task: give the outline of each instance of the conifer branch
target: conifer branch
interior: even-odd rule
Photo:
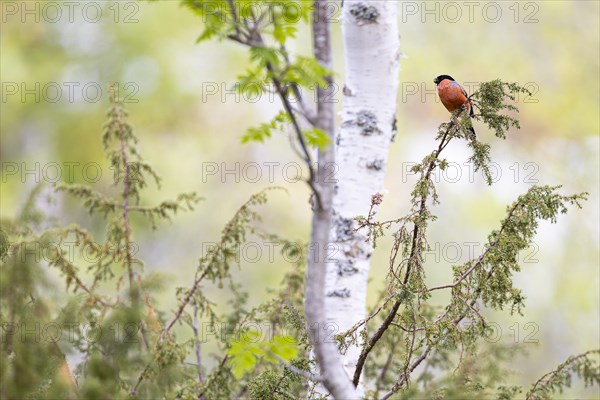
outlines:
[[[425,183],[423,185],[424,189],[420,194],[421,199],[417,215],[414,220],[424,221],[424,214],[426,210],[426,202],[430,193],[429,188],[429,183],[431,178],[431,174],[437,164],[440,154],[452,138],[450,135],[451,131],[457,129],[457,125],[452,120],[448,125],[440,140],[438,147],[429,157],[429,163],[420,181]],[[394,319],[403,300],[398,299],[394,304],[387,316],[381,325],[369,340],[361,352],[354,372],[353,381],[354,385],[357,386],[361,376],[362,370],[368,355],[389,327]],[[401,286],[405,287],[410,279],[411,267],[416,261],[416,257],[419,257],[417,243],[420,233],[421,226],[415,221],[413,229],[412,242],[407,269]]]
[[[596,365],[597,361],[590,356],[595,355],[600,355],[600,348],[582,353],[578,355],[569,357],[566,361],[559,365],[556,369],[545,374],[534,383],[526,396],[526,400],[541,400],[549,398],[549,394],[557,390],[562,391],[562,387],[569,387],[571,384],[571,374],[574,373],[584,380],[586,386],[594,384],[600,385],[600,366]]]
[[[467,310],[457,310],[458,314],[447,328],[439,335],[437,340],[428,344],[422,354],[410,364],[399,378],[390,391],[383,396],[382,400],[389,398],[393,394],[409,381],[410,373],[422,363],[441,341],[467,317],[473,312],[480,317],[475,305],[480,299],[487,303],[500,307],[510,301],[517,304],[522,301],[521,295],[510,288],[504,290],[511,292],[510,296],[503,296],[498,294],[490,283],[497,273],[497,267],[501,266],[506,262],[515,262],[518,252],[527,247],[537,228],[539,219],[545,219],[554,222],[558,213],[565,213],[567,204],[581,207],[580,201],[587,199],[587,193],[565,196],[553,192],[560,187],[534,186],[527,193],[523,195],[508,209],[507,216],[502,222],[500,230],[490,235],[490,242],[482,254],[478,259],[477,266],[485,264],[490,267],[475,289],[467,305]],[[449,315],[453,305],[452,303],[443,316]],[[435,324],[440,323],[444,318],[437,318]],[[522,238],[516,245],[516,238]],[[470,273],[478,269],[469,269]],[[501,235],[504,230],[507,234]],[[502,274],[508,273],[504,270]]]

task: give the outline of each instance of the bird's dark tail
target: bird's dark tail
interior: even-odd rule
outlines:
[[[470,101],[468,102],[469,106],[469,117],[473,117],[474,115],[474,108],[471,102]],[[475,138],[475,136],[476,136],[474,128],[473,128],[471,124],[471,128],[470,126],[469,129]],[[471,123],[472,124],[472,118],[470,121]]]

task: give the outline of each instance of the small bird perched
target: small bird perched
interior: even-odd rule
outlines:
[[[450,75],[440,75],[434,79],[434,82],[437,86],[437,91],[442,103],[448,111],[453,112],[466,105],[466,106],[469,111],[469,116],[473,116],[473,108],[471,103],[468,98],[468,95],[464,87],[457,82]],[[474,135],[475,133],[474,128],[470,127],[469,129]]]

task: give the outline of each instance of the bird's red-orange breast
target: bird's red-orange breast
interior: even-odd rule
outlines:
[[[461,85],[454,81],[447,79],[443,79],[437,86],[438,94],[442,103],[448,111],[452,112],[458,109],[467,102],[467,96],[465,89]],[[471,105],[467,103],[467,108],[470,109]]]

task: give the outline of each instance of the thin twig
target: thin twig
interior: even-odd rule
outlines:
[[[280,356],[276,354],[271,352],[270,355],[278,359],[281,364],[287,369],[309,380],[319,382],[323,382],[324,378],[308,371],[303,370],[293,365]]]
[[[373,397],[377,397],[378,394],[381,389],[381,386],[384,384],[386,376],[392,363],[395,352],[396,342],[392,343],[390,351],[388,356],[377,381],[376,380],[375,396]]]
[[[406,376],[408,374],[407,370],[413,353],[417,329],[416,326],[417,318],[415,309],[413,304],[413,326],[411,342],[409,350],[407,355],[405,367],[404,365],[404,372]]]
[[[216,262],[219,252],[215,251],[211,259],[206,262],[207,267],[206,267],[200,276],[197,276],[199,270],[196,271],[196,277],[192,286],[185,297],[180,304],[174,316],[168,324],[163,329],[158,339],[159,344],[170,332],[170,331],[175,324],[182,316],[186,306],[187,306],[198,289],[200,285],[210,270],[209,266]],[[233,228],[234,222],[239,216],[242,211],[254,200],[256,195],[254,195],[239,208],[231,220],[227,224],[224,229],[217,249],[222,249],[225,244],[225,240]],[[152,362],[149,362],[144,369],[138,378],[135,385],[130,390],[131,395],[135,395],[140,385],[144,379],[145,374],[149,371]]]
[[[385,300],[383,304],[378,307],[370,316],[356,323],[354,326],[344,333],[344,336],[350,333],[352,333],[367,323],[377,315],[387,304],[390,300],[398,294],[399,293],[393,293],[388,296]]]
[[[194,334],[195,342],[195,354],[196,358],[197,378],[200,386],[203,382],[202,367],[201,346],[199,338],[198,325],[198,306],[194,304],[193,313],[194,313],[192,329]],[[198,398],[204,400],[204,396],[199,393]]]
[[[358,385],[364,364],[368,355],[375,345],[383,335],[393,321],[402,302],[401,300],[397,300],[392,307],[388,315],[382,324],[371,338],[363,349],[359,357],[354,374],[353,380],[354,386]],[[425,182],[429,182],[431,174],[435,166],[441,152],[452,138],[448,136],[454,124],[450,122],[439,144],[438,149],[433,152],[429,165],[423,179]],[[412,262],[417,255],[417,241],[419,234],[419,226],[416,222],[414,225],[411,250],[409,258]],[[429,192],[427,189],[425,193],[421,198],[419,211],[419,215],[423,215],[426,209],[426,203]],[[410,276],[412,263],[409,261],[403,283],[403,286],[407,284]]]
[[[301,152],[300,156],[305,163],[309,171],[309,176],[307,183],[311,189],[315,196],[317,207],[322,208],[323,205],[320,194],[315,184],[316,177],[313,164],[313,160],[296,117],[296,113],[289,100],[287,90],[279,79],[273,66],[269,61],[265,65],[267,70],[279,96],[285,110],[290,119],[294,131],[301,148]],[[262,36],[257,28],[260,21],[254,14],[254,10],[251,8],[253,19],[257,22],[246,39],[242,38],[239,33],[233,35],[229,35],[229,38],[241,44],[251,47],[257,47],[264,46],[264,42]],[[309,115],[309,108],[300,103],[303,108],[305,118],[310,122],[315,119]],[[298,89],[292,85],[292,89],[300,100],[302,97]],[[231,11],[235,14],[235,7],[230,3]],[[297,150],[293,145],[293,150]],[[285,55],[285,51],[281,53]]]
[[[130,165],[128,161],[126,146],[126,140],[124,136],[125,126],[121,107],[117,104],[115,104],[115,112],[118,124],[118,131],[122,161],[124,169],[123,186],[123,206],[122,216],[124,221],[125,233],[124,231],[126,264],[129,280],[129,287],[132,306],[136,305],[138,298],[137,293],[137,289],[134,288],[135,277],[135,273],[132,266],[133,262],[130,248],[131,242],[131,229],[129,219],[129,201],[131,180],[130,182],[131,174]]]
[[[240,37],[244,34],[241,30],[238,16],[234,0],[228,0],[228,1],[230,8],[235,24],[236,36]]]
[[[380,399],[383,400],[387,399],[393,394],[399,390],[408,379],[411,372],[420,365],[423,360],[425,360],[433,348],[433,344],[429,344],[425,349],[421,356],[414,360],[410,367],[401,376],[394,386]],[[471,310],[476,303],[482,289],[493,274],[495,268],[491,268],[483,282],[475,292],[471,301],[467,304]],[[514,212],[522,203],[516,203],[511,209],[507,217],[503,222],[503,223],[494,244],[500,239],[500,234],[510,219]],[[465,312],[457,317],[451,322],[452,326],[456,326],[469,314]],[[444,316],[448,314],[450,310],[449,307],[443,315]],[[485,253],[487,253],[492,246],[491,246],[486,249]],[[438,317],[437,321],[441,320],[442,317]],[[439,336],[444,337],[445,333]],[[480,255],[479,259],[483,260]],[[447,332],[449,328],[444,332]]]
[[[505,224],[503,224],[494,242],[489,244],[486,248],[484,252],[479,256],[477,260],[468,270],[463,273],[460,278],[451,284],[443,285],[430,288],[427,290],[430,292],[443,289],[456,287],[458,285],[468,277],[483,261],[489,250],[496,246],[499,241],[501,237],[502,231],[504,230]],[[510,218],[519,204],[520,203],[516,203],[510,210],[506,220],[510,219]]]

